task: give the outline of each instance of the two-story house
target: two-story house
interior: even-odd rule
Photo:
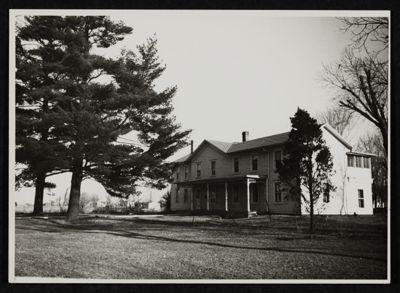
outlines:
[[[175,161],[173,180],[171,187],[171,211],[201,211],[218,214],[249,215],[253,213],[291,214],[298,215],[307,213],[306,205],[302,202],[301,197],[287,196],[285,189],[279,178],[276,167],[282,159],[283,153],[283,146],[289,137],[289,132],[274,135],[251,140],[248,139],[249,132],[242,132],[242,143],[232,143],[209,140],[205,140],[193,151],[192,145],[191,153]],[[321,127],[325,141],[332,154],[335,174],[331,179],[336,189],[322,196],[315,206],[315,213],[324,214],[372,214],[372,198],[371,157],[375,155],[352,152],[352,147],[330,125],[326,124]]]

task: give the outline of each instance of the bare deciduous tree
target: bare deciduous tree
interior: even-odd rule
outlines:
[[[338,106],[329,108],[324,112],[317,115],[317,119],[319,123],[323,124],[327,123],[334,128],[340,135],[345,136],[345,132],[350,132],[353,127],[352,120],[354,111],[347,109],[343,107],[336,107]]]
[[[343,24],[342,29],[346,32],[350,31],[353,36],[352,40],[356,48],[366,48],[368,41],[374,42],[378,42],[384,47],[380,50],[386,50],[388,46],[388,35],[389,19],[384,17],[352,17],[348,18],[339,18]]]
[[[340,106],[359,114],[374,124],[381,132],[386,157],[387,153],[388,119],[387,114],[388,110],[387,106],[388,100],[388,65],[386,61],[382,61],[375,55],[368,55],[364,57],[357,57],[351,49],[347,49],[340,60],[336,63],[323,66],[323,79],[328,85],[332,86],[338,90],[336,99]]]
[[[357,150],[364,152],[375,154],[380,157],[384,157],[385,155],[385,151],[382,140],[379,134],[375,133],[370,133],[360,138],[357,145]]]

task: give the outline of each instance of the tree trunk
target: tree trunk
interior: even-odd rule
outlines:
[[[42,173],[42,174],[37,175],[35,185],[35,193],[34,204],[33,215],[35,216],[42,215],[43,213],[43,200],[45,184],[46,174]]]
[[[313,193],[312,174],[312,164],[310,164],[308,178],[309,176],[309,181],[308,186],[310,198],[310,235],[313,234],[313,225],[314,207]],[[312,160],[311,155],[309,159],[311,163]]]
[[[387,128],[383,126],[382,127],[381,125],[380,130],[382,136],[384,149],[385,151],[385,159],[387,159],[388,155],[388,135]]]
[[[77,159],[74,163],[72,175],[70,192],[68,209],[67,214],[67,222],[71,222],[75,221],[78,217],[80,211],[79,206],[80,200],[80,196],[81,184],[83,176],[82,163],[82,159]]]
[[[311,190],[310,193],[310,234],[313,234],[313,221],[314,209],[313,196]]]

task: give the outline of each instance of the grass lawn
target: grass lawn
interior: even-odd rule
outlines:
[[[316,220],[316,235],[311,239],[307,238],[308,217],[278,216],[262,216],[246,219],[223,219],[208,216],[196,217],[194,223],[191,216],[165,215],[143,216],[97,216],[91,215],[82,217],[78,224],[67,224],[62,217],[37,218],[16,216],[16,236],[15,275],[27,277],[99,278],[114,279],[386,279],[387,269],[386,218],[378,216],[337,216],[321,217]]]

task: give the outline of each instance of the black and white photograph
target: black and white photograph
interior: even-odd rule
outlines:
[[[9,237],[8,270],[10,283],[352,283],[390,284],[390,203],[390,11],[380,10],[301,10],[32,10],[10,9],[9,14]]]

